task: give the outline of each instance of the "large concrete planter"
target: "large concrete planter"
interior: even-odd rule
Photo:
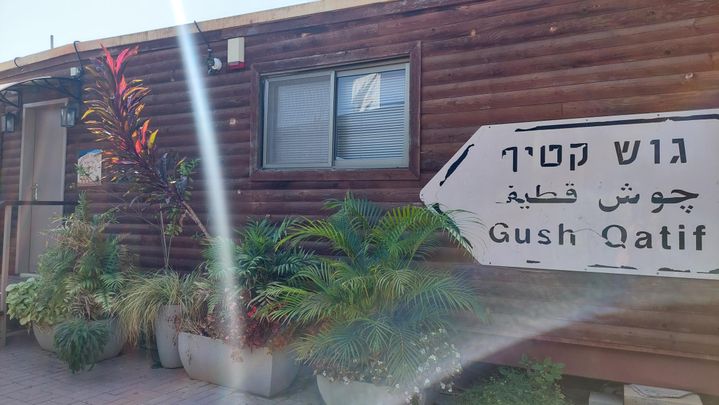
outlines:
[[[158,355],[163,368],[178,368],[183,366],[180,357],[178,349],[178,328],[181,317],[181,309],[179,305],[162,305],[159,310],[154,325],[156,343]]]
[[[265,397],[272,397],[288,388],[296,377],[299,367],[290,351],[284,350],[270,352],[264,348],[251,350],[247,349],[238,349],[219,340],[198,335],[181,332],[178,339],[178,347],[183,367],[191,378],[224,386]]]
[[[108,340],[106,343],[102,353],[97,361],[100,361],[115,357],[120,353],[125,343],[125,339],[121,329],[119,323],[115,318],[109,321],[109,331]],[[40,326],[33,324],[33,333],[37,341],[42,349],[53,352],[56,352],[54,345],[54,338],[57,327],[57,325],[51,326]],[[104,322],[102,321],[92,321],[95,322]]]
[[[32,327],[34,336],[35,336],[36,340],[42,349],[51,352],[55,352],[54,345],[54,337],[56,326],[54,325],[40,325],[33,323]]]
[[[322,398],[326,405],[357,405],[374,404],[391,405],[406,404],[405,396],[401,393],[392,391],[387,387],[364,382],[352,381],[346,384],[338,381],[331,382],[328,378],[318,375],[317,378],[317,384]]]

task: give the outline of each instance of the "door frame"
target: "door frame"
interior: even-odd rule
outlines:
[[[23,194],[23,190],[27,188],[32,179],[27,177],[32,175],[34,162],[36,133],[35,132],[35,119],[34,115],[36,110],[43,107],[59,105],[60,107],[67,106],[69,98],[55,99],[23,104],[20,163],[20,168],[18,186],[18,200],[32,200],[32,196],[27,196]],[[16,235],[15,273],[17,273],[21,270],[19,265],[27,263],[28,258],[21,258],[20,246],[29,246],[32,236],[30,231],[21,229],[19,222]],[[67,128],[61,126],[60,135],[62,139],[62,150],[63,172],[61,179],[62,198],[64,201],[65,183],[65,175],[67,160]],[[18,223],[23,210],[28,216],[31,206],[20,206],[18,209]],[[58,113],[58,121],[61,119]],[[32,139],[29,138],[31,133]]]

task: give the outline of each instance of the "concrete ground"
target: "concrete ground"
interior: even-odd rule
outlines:
[[[146,353],[135,351],[99,363],[91,370],[73,374],[54,354],[41,350],[32,336],[24,333],[9,336],[6,348],[0,348],[0,405],[39,404],[227,404],[258,405],[272,404],[287,405],[322,405],[322,401],[313,378],[310,374],[301,374],[290,389],[283,395],[270,399],[253,396],[204,382],[190,379],[182,369],[171,369],[153,368],[153,361]]]

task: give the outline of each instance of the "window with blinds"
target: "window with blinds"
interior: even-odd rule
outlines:
[[[409,146],[408,71],[408,63],[393,64],[270,77],[264,78],[264,113],[263,168],[319,168],[323,167],[352,168],[384,168],[407,167]]]

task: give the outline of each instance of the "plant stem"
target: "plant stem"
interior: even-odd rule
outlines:
[[[210,239],[211,235],[194,210],[188,203],[187,201],[182,201],[183,206],[190,217],[200,229],[204,235],[206,239]]]

